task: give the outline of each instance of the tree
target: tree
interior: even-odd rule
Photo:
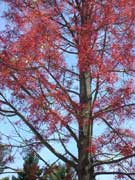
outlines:
[[[0,143],[0,173],[1,175],[6,168],[7,163],[11,160],[11,156],[9,156],[10,149],[4,145],[5,144]],[[5,178],[6,180],[6,177]]]
[[[12,176],[12,180],[46,180],[68,180],[75,177],[75,172],[68,166],[60,164],[50,165],[48,163],[48,166],[40,168],[38,164],[39,160],[39,159],[34,152],[28,152],[25,158],[23,159],[25,160],[23,165],[23,169],[18,171],[17,173],[18,177]]]
[[[4,160],[5,156],[4,158],[5,150],[4,146],[0,145],[0,173],[3,172],[3,167],[5,164]]]
[[[42,178],[44,179],[42,180],[69,180],[73,179],[71,180],[76,180],[76,174],[74,170],[69,167],[70,166],[63,164],[65,165],[59,164],[55,164],[57,165],[53,165],[49,167],[45,168],[44,174]]]
[[[0,180],[9,180],[9,178],[7,177],[5,177],[1,179]]]
[[[6,19],[7,25],[5,31],[1,32],[0,79],[0,115],[8,117],[16,116],[20,119],[14,126],[21,124],[28,127],[33,135],[33,146],[45,147],[59,159],[73,168],[76,172],[79,180],[95,180],[96,176],[114,174],[117,178],[130,179],[134,179],[135,151],[134,132],[130,126],[134,123],[135,109],[135,55],[134,51],[135,39],[135,20],[134,16],[135,8],[134,0],[107,0],[49,0],[25,0],[3,0],[7,5],[7,10],[4,15]],[[57,151],[55,146],[51,142],[52,138],[63,147],[62,151]],[[77,153],[73,153],[67,143],[74,142]],[[32,145],[27,135],[27,145]]]
[[[39,168],[38,163],[38,159],[34,154],[32,151],[30,154],[29,152],[24,160],[25,160],[23,167],[23,170],[17,173],[18,175],[17,179],[15,176],[14,177],[13,175],[12,180],[40,180],[40,177],[42,173],[42,170]]]

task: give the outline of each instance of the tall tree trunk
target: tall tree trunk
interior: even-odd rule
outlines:
[[[79,131],[79,142],[78,153],[79,157],[78,178],[80,180],[95,180],[94,174],[94,170],[92,166],[93,161],[91,152],[88,152],[86,149],[92,145],[92,139],[93,123],[91,109],[91,81],[90,70],[85,70],[86,66],[85,68],[84,66],[84,70],[80,69],[80,104],[82,107],[80,114]],[[92,9],[89,2],[84,0],[83,2],[82,0],[81,15],[81,27],[82,29],[80,34],[79,45],[80,49],[79,50],[79,57],[80,67],[83,68],[83,62],[85,66],[86,65],[88,61],[87,52],[89,52],[90,40],[90,36],[91,32],[89,30],[91,14]]]
[[[86,150],[87,147],[91,147],[92,141],[92,132],[93,126],[91,116],[91,106],[90,108],[91,100],[90,102],[91,91],[90,86],[91,82],[90,77],[90,72],[80,73],[80,104],[82,105],[82,109],[80,117],[79,132],[79,148],[78,146],[79,152],[78,151],[79,157],[79,161],[78,174],[79,180],[94,180],[94,170],[92,166],[92,157],[91,153]]]

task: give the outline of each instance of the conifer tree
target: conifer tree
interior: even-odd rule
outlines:
[[[0,180],[9,180],[9,177],[3,177],[5,178],[1,178]]]
[[[24,163],[22,171],[21,171],[17,173],[18,175],[17,179],[15,176],[14,177],[13,175],[12,180],[40,180],[40,178],[42,171],[39,166],[38,163],[38,159],[34,153],[32,152],[28,154],[27,155],[24,159]]]

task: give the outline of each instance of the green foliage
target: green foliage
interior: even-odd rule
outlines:
[[[45,172],[43,180],[76,180],[76,174],[72,167],[68,166],[70,165],[64,164],[59,164],[51,166],[48,168],[46,168],[44,174]]]
[[[66,167],[63,165],[55,165],[57,166],[53,166],[49,168],[48,167],[45,171],[45,174],[44,179],[47,180],[63,180],[66,175]]]
[[[5,178],[1,178],[0,180],[9,180],[9,177],[3,177]]]
[[[0,143],[0,174],[4,171],[4,167],[6,163],[8,160],[7,156],[9,153],[9,149],[4,146],[4,145]]]
[[[32,152],[28,154],[27,154],[26,158],[23,159],[25,160],[22,171],[18,172],[18,176],[17,178],[14,176],[13,175],[12,180],[39,180],[42,173],[42,171],[39,167],[38,165],[38,161],[39,161],[35,154]]]

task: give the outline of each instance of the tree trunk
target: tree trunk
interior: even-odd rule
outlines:
[[[87,150],[88,147],[91,147],[92,141],[92,132],[93,126],[91,116],[91,109],[90,105],[91,103],[90,98],[91,94],[90,83],[91,85],[90,74],[89,72],[85,72],[80,74],[80,104],[82,105],[82,109],[80,117],[79,130],[79,145],[78,150],[79,158],[78,175],[78,179],[81,180],[94,180],[94,170],[92,166],[92,154],[89,152]]]
[[[95,180],[94,174],[93,161],[92,153],[87,151],[87,148],[91,148],[92,144],[93,125],[92,112],[91,105],[92,101],[91,94],[91,78],[90,69],[87,69],[87,67],[83,67],[83,65],[86,65],[88,61],[89,63],[89,57],[90,39],[91,33],[89,27],[90,27],[92,7],[90,2],[86,0],[83,0],[80,12],[81,16],[81,30],[79,40],[79,48],[78,52],[80,71],[80,101],[81,109],[79,123],[79,135],[78,154],[79,158],[78,156],[79,161],[78,166],[78,179],[81,180]]]

